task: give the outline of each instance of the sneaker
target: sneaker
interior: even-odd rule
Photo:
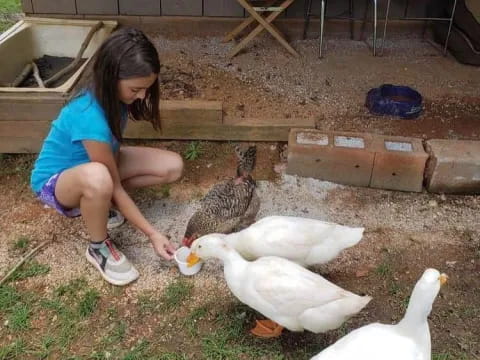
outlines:
[[[95,248],[89,245],[86,252],[86,257],[88,261],[98,269],[105,280],[111,284],[120,286],[128,284],[136,280],[139,276],[138,272],[121,251],[120,251],[109,238],[105,240],[100,248]]]
[[[125,218],[124,217],[119,211],[114,209],[110,209],[109,212],[108,220],[107,225],[107,229],[110,230],[120,226],[125,222]]]

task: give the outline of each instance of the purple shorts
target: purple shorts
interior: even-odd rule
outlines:
[[[40,201],[49,207],[54,208],[58,212],[63,215],[69,217],[76,217],[81,215],[79,208],[68,209],[62,206],[58,201],[55,196],[55,189],[58,178],[61,173],[58,173],[49,178],[47,182],[42,188],[40,192],[37,192],[37,196]]]

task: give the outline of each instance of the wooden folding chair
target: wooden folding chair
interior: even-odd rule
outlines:
[[[276,39],[294,56],[298,57],[299,55],[289,44],[281,33],[272,23],[282,12],[292,4],[296,0],[283,0],[281,4],[277,6],[273,6],[278,0],[270,0],[265,3],[265,6],[258,7],[254,6],[247,0],[237,0],[240,5],[250,14],[250,17],[245,20],[233,30],[224,37],[223,41],[227,42],[233,39],[242,31],[255,21],[259,23],[253,30],[230,51],[228,55],[230,58],[236,55],[240,51],[254,38],[265,30],[266,30]],[[264,13],[271,13],[264,18],[261,14]]]

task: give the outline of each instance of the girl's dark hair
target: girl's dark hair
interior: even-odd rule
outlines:
[[[121,142],[122,138],[120,123],[122,115],[122,106],[118,97],[118,81],[138,77],[146,77],[152,74],[160,74],[160,64],[158,54],[154,46],[141,30],[129,28],[123,28],[113,33],[101,46],[94,57],[93,70],[91,74],[90,85],[97,100],[103,109],[113,135]],[[156,130],[160,128],[159,104],[159,83],[157,77],[155,81],[146,91],[144,100],[138,99],[128,106],[128,115],[134,120],[148,120]]]

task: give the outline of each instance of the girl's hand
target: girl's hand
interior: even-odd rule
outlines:
[[[170,242],[166,236],[158,232],[154,232],[151,236],[150,234],[150,239],[155,250],[156,254],[162,257],[167,260],[171,260],[173,259],[173,255],[175,251],[175,248]]]

